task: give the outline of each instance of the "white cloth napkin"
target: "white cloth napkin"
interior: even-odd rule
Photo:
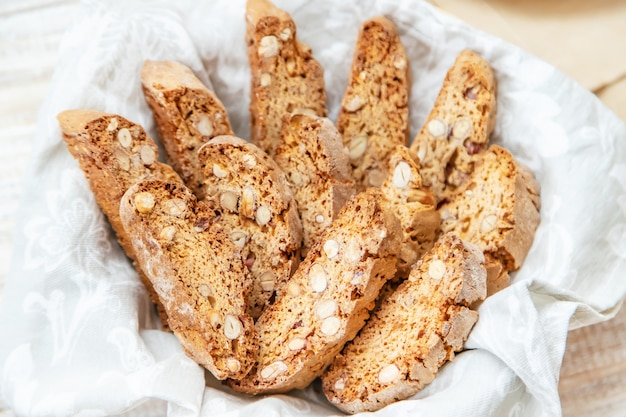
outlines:
[[[188,64],[206,83],[210,81],[227,107],[236,133],[248,138],[249,69],[245,52],[244,0],[178,1],[175,5],[135,0],[111,2],[86,1],[62,44],[58,68],[39,118],[33,158],[16,231],[14,257],[0,309],[0,396],[20,416],[102,416],[142,410],[142,415],[199,416],[324,416],[340,414],[324,398],[317,384],[289,395],[247,397],[228,390],[185,356],[173,335],[159,331],[146,292],[114,238],[89,189],[86,180],[62,141],[55,115],[66,108],[90,108],[117,113],[145,126],[153,138],[157,139],[151,114],[141,94],[139,74],[143,59],[174,59]],[[446,416],[561,415],[557,384],[568,329],[590,324],[614,315],[626,290],[626,149],[626,127],[591,94],[547,64],[498,39],[474,29],[418,0],[275,1],[277,5],[290,12],[298,25],[298,35],[324,67],[331,118],[335,118],[344,91],[359,25],[368,18],[384,14],[396,23],[410,59],[414,81],[411,99],[411,136],[415,135],[432,105],[446,71],[463,48],[475,49],[493,65],[498,83],[498,113],[493,141],[507,148],[534,171],[542,187],[542,219],[533,246],[523,268],[513,275],[512,286],[485,301],[464,353],[443,368],[434,382],[413,398],[385,407],[378,415]]]

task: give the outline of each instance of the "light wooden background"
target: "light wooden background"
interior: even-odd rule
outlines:
[[[12,245],[12,235],[21,193],[21,183],[27,170],[38,110],[45,96],[56,61],[58,45],[77,5],[78,0],[0,0],[0,150],[0,222],[0,294],[9,267]],[[561,375],[560,388],[564,417],[597,416],[613,417],[626,416],[626,311],[622,310],[614,320],[570,332]],[[626,120],[626,79],[618,77],[614,82],[606,82],[596,86],[595,91],[604,102]],[[458,5],[459,1],[436,1],[440,7],[458,7],[457,12],[467,10],[468,4]],[[12,416],[11,410],[3,410],[0,402],[0,417]],[[584,55],[579,55],[581,62],[589,58]],[[626,54],[620,57],[626,62]],[[625,43],[624,39],[615,41]],[[479,16],[484,20],[484,13]],[[542,44],[542,48],[550,47]]]

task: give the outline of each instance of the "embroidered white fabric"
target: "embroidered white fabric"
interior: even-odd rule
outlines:
[[[151,115],[141,93],[139,73],[144,59],[171,59],[185,62],[206,82],[211,84],[228,109],[235,132],[244,139],[249,135],[249,71],[244,42],[245,0],[156,2],[87,0],[62,43],[58,68],[39,118],[32,162],[15,235],[14,257],[0,309],[0,396],[19,416],[103,416],[128,412],[132,415],[205,416],[270,415],[328,416],[340,413],[325,400],[317,384],[288,395],[249,397],[231,392],[185,356],[173,335],[159,331],[147,294],[97,206],[81,171],[62,141],[55,115],[69,108],[91,108],[118,114],[143,125],[158,140]],[[533,246],[523,268],[513,275],[513,285],[485,301],[465,351],[442,369],[435,381],[414,397],[386,407],[376,415],[448,416],[561,415],[557,384],[568,329],[591,324],[614,315],[626,290],[623,272],[626,267],[626,127],[591,94],[546,63],[490,35],[474,29],[419,0],[335,1],[276,0],[276,4],[291,13],[298,26],[298,35],[324,67],[331,119],[335,119],[346,83],[359,25],[368,18],[384,14],[396,23],[409,56],[414,81],[410,103],[411,133],[414,137],[434,101],[446,71],[462,48],[473,48],[492,64],[498,81],[498,110],[493,142],[503,145],[533,170],[542,186],[542,218]]]

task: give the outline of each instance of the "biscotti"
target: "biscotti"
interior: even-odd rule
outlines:
[[[452,234],[447,234],[414,266],[408,279],[392,294],[386,298],[354,340],[349,342],[322,377],[323,391],[331,403],[345,412],[353,413],[377,410],[393,402],[412,396],[432,381],[440,368],[445,362],[453,359],[456,352],[460,351],[479,315],[468,306],[485,297],[486,289],[485,284],[486,274],[483,255],[476,246],[464,242]]]
[[[493,257],[493,256],[487,253],[485,256],[485,267],[487,271],[487,295],[489,296],[494,294],[510,285],[511,279],[508,269],[505,269],[501,262]]]
[[[233,381],[229,384],[238,391],[254,394],[287,392],[292,389],[304,388],[317,377],[339,352],[344,344],[355,336],[366,320],[382,285],[395,273],[396,257],[401,237],[399,221],[382,203],[382,197],[379,190],[373,189],[355,196],[346,204],[330,227],[324,231],[320,240],[315,244],[288,283],[287,288],[280,298],[264,312],[257,322],[260,348],[257,368],[241,381]]]
[[[428,250],[433,246],[440,223],[440,216],[436,206],[436,201],[432,193],[423,187],[419,170],[408,149],[403,145],[398,145],[389,157],[389,171],[386,179],[381,186],[381,190],[387,203],[400,221],[402,229],[403,240],[398,258],[397,273],[401,278],[406,278],[412,265]]]
[[[334,125],[329,119],[305,114],[285,114],[281,136],[281,143],[276,149],[274,160],[284,172],[294,194],[303,228],[303,242],[302,253],[304,257],[310,248],[319,238],[321,234],[332,222],[347,200],[355,194],[355,185],[351,175],[348,154],[343,146],[342,139]]]
[[[323,69],[313,57],[310,48],[297,40],[295,24],[290,15],[267,0],[248,0],[246,10],[246,33],[247,49],[251,73],[250,111],[251,123],[251,141],[273,157],[276,146],[280,143],[280,136],[283,114],[288,113],[308,113],[320,116],[327,116]]]
[[[146,100],[153,113],[168,163],[179,173],[185,183],[201,200],[204,196],[203,186],[197,152],[201,145],[216,136],[233,134],[225,108],[217,96],[204,85],[186,65],[171,61],[145,61],[141,74],[143,92]]]
[[[454,232],[463,239],[476,244],[490,259],[500,262],[505,271],[516,270],[521,266],[532,244],[540,219],[539,185],[528,168],[517,162],[507,150],[497,145],[492,145],[484,154],[473,172],[466,181],[449,200],[440,205],[441,233]],[[490,274],[497,278],[503,275],[501,271]]]
[[[219,380],[229,378],[238,379],[246,375],[254,364],[258,349],[257,339],[253,320],[247,313],[246,295],[249,291],[250,279],[237,248],[226,234],[213,223],[215,213],[203,203],[197,203],[195,196],[182,184],[169,183],[157,180],[141,181],[129,189],[123,196],[120,206],[120,218],[133,246],[139,263],[148,276],[168,315],[168,323],[187,355],[206,368]]]
[[[357,42],[347,88],[343,98],[337,124],[339,130],[349,151],[353,174],[359,191],[371,186],[380,187],[387,175],[389,158],[396,145],[408,145],[409,123],[408,97],[411,86],[409,64],[405,51],[393,23],[384,17],[379,17],[363,23]]]
[[[496,101],[496,83],[490,65],[475,52],[464,50],[458,56],[454,64],[447,73],[439,94],[429,115],[409,148],[418,160],[424,185],[428,187],[440,201],[462,184],[473,170],[476,162],[487,147],[495,123]]]
[[[170,166],[158,162],[158,148],[152,139],[148,137],[142,127],[120,116],[91,110],[67,110],[57,116],[61,129],[63,138],[70,152],[78,162],[88,181],[96,201],[108,219],[122,248],[131,260],[136,260],[129,236],[125,231],[119,218],[119,209],[120,199],[129,187],[141,180],[151,178],[161,179],[170,182],[181,182],[180,178]],[[167,322],[165,314],[151,285],[140,267],[135,265],[140,278],[150,293],[153,301],[157,304],[163,325]]]
[[[234,136],[220,136],[211,140],[200,148],[198,157],[201,166],[206,194],[205,200],[221,214],[217,221],[239,249],[247,266],[252,274],[254,285],[249,298],[250,313],[254,318],[258,317],[265,306],[276,297],[276,291],[281,288],[299,264],[299,252],[302,241],[302,228],[293,194],[283,173],[275,162],[264,152],[253,144]]]

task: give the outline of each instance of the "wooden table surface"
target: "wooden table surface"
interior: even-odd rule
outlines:
[[[0,154],[0,203],[0,292],[9,267],[12,245],[12,234],[21,193],[21,182],[27,170],[38,110],[45,96],[57,58],[57,49],[64,31],[69,22],[78,2],[74,0],[24,0],[20,1],[4,1],[0,3],[0,149],[4,149]],[[570,332],[562,369],[559,389],[562,401],[563,415],[567,417],[590,416],[626,416],[626,310],[622,309],[615,318],[609,321]],[[618,114],[626,115],[626,102],[620,81],[614,93],[609,86],[598,92],[600,97],[609,101]],[[9,410],[3,410],[0,402],[0,417],[13,415]],[[623,103],[623,107],[615,108],[615,103]]]

